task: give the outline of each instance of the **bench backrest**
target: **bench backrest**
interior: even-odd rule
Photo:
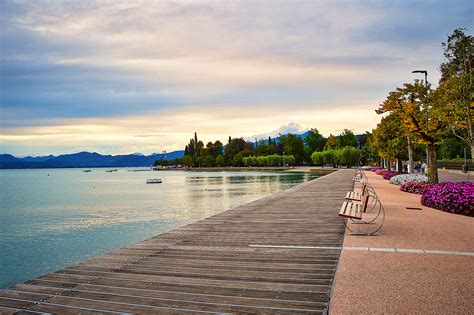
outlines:
[[[368,202],[369,196],[369,194],[365,194],[367,195],[363,195],[361,198],[362,212],[365,213],[367,209]]]
[[[367,183],[363,183],[361,196],[363,197],[364,196],[368,194],[368,187]]]

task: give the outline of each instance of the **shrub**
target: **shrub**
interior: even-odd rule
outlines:
[[[395,176],[399,175],[400,173],[396,171],[386,171],[388,172],[384,172],[383,175],[382,175],[385,180],[388,180]]]
[[[380,169],[374,172],[378,175],[382,175],[386,172],[388,171],[384,169]]]
[[[432,186],[421,196],[421,203],[426,206],[452,213],[474,216],[474,183],[466,182],[460,182],[456,183],[450,182],[444,182]]]
[[[312,153],[311,158],[312,162],[316,165],[324,165],[324,160],[322,152],[320,152],[316,151]]]
[[[394,177],[390,178],[390,183],[396,185],[402,185],[405,183],[414,182],[423,183],[427,183],[429,179],[428,175],[422,174],[399,174],[401,175],[392,176]]]
[[[336,162],[336,158],[335,151],[333,150],[326,150],[322,152],[324,164],[333,164]]]
[[[411,193],[416,194],[423,194],[432,186],[430,183],[422,182],[406,182],[401,185],[400,190]]]

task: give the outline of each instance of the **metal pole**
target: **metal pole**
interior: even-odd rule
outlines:
[[[428,168],[430,163],[429,158],[429,152],[428,147],[427,145],[426,151],[427,157],[426,161],[427,166],[426,167]],[[428,94],[428,86],[427,75],[427,71],[425,71],[425,87],[427,90],[426,94],[427,92]],[[428,131],[429,121],[429,117],[427,120],[427,133]],[[427,108],[426,110],[428,110],[428,104],[426,104]],[[426,99],[428,96],[429,95],[426,95]]]

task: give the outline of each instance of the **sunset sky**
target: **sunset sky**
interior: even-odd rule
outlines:
[[[1,73],[0,129],[0,152],[21,156],[95,151],[103,154],[140,153],[181,150],[196,130],[204,142],[241,136],[250,139],[289,132],[301,132],[316,126],[323,135],[338,134],[345,127],[357,133],[373,129],[380,119],[374,111],[390,90],[422,76],[410,73],[416,69],[427,69],[429,81],[436,84],[439,78],[438,66],[443,60],[441,44],[456,27],[473,28],[473,1],[166,1],[0,1]]]

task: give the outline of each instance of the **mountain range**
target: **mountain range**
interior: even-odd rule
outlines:
[[[103,155],[93,152],[83,152],[54,156],[53,155],[37,157],[26,157],[22,158],[16,157],[10,154],[0,154],[0,168],[6,169],[15,168],[59,168],[82,167],[140,167],[151,166],[157,160],[172,160],[176,158],[180,158],[184,156],[184,150],[179,150],[164,154],[155,153],[148,156],[140,154],[116,155]]]

